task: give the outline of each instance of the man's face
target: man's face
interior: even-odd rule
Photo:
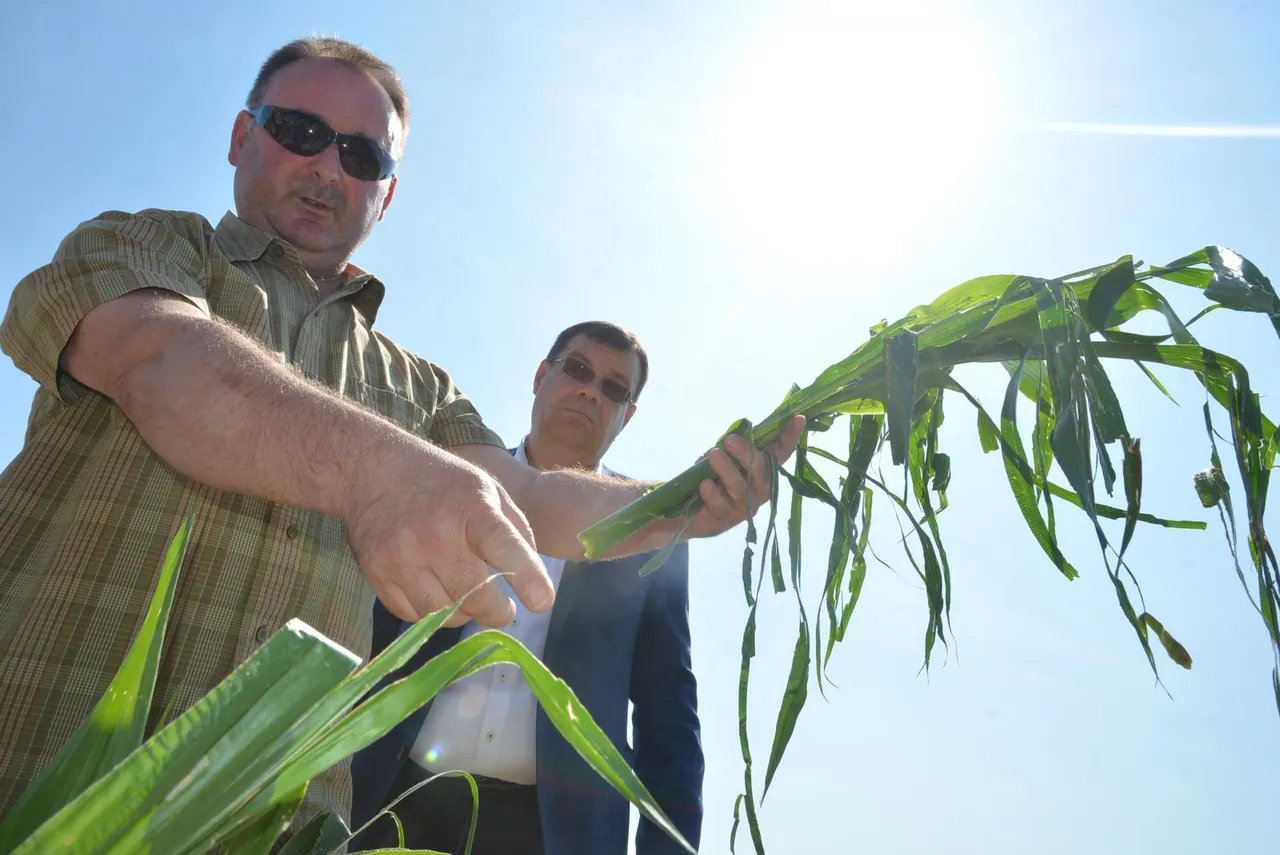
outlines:
[[[305,267],[313,270],[342,266],[367,237],[391,201],[397,180],[368,181],[355,178],[343,171],[336,143],[311,157],[296,155],[282,147],[245,111],[236,120],[228,158],[235,168],[235,197],[238,215],[251,225],[285,240],[297,249]],[[333,60],[308,59],[295,62],[278,71],[269,81],[263,95],[262,104],[305,111],[320,118],[339,133],[364,135],[398,157],[404,133],[391,101],[381,86],[363,72]]]
[[[563,361],[553,365],[544,360],[536,372],[534,385],[533,428],[563,445],[579,451],[580,460],[585,464],[600,459],[635,412],[635,404],[630,401],[616,403],[601,392],[601,379],[615,380],[634,396],[640,369],[639,356],[633,351],[619,351],[580,334],[570,340],[556,358],[573,359],[589,368],[596,374],[590,383],[582,383],[566,373]]]

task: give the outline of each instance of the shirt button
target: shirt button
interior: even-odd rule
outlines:
[[[518,624],[518,618],[512,620],[511,625],[512,627],[516,627]]]
[[[297,533],[297,526],[294,524],[289,524],[287,527],[285,532],[287,539],[292,540],[296,539]]]
[[[500,682],[505,682],[507,678],[507,674],[504,672],[500,672],[499,677]]]
[[[268,627],[264,625],[260,625],[255,632],[255,640],[260,644],[266,642],[269,636],[269,632]]]
[[[491,743],[492,742],[494,738],[494,732],[490,732],[486,734],[486,741]]]

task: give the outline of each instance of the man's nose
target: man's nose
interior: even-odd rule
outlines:
[[[311,167],[316,176],[325,181],[335,183],[341,179],[343,171],[341,166],[339,149],[336,144],[331,144],[322,151],[311,158]]]
[[[577,392],[579,395],[589,399],[594,403],[599,403],[600,398],[599,385],[601,379],[597,377],[586,383],[580,382],[577,383]]]

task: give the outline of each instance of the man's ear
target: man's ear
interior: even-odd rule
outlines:
[[[378,218],[381,221],[392,200],[397,184],[398,176],[392,176],[388,189],[387,195],[384,199]]]
[[[238,166],[242,151],[247,142],[253,123],[252,117],[247,111],[243,110],[238,114],[233,126],[228,155],[228,161],[233,166]]]
[[[630,403],[624,416],[622,427],[625,428],[635,413],[637,408],[636,403]]]
[[[533,393],[536,395],[539,390],[540,386],[549,370],[551,365],[545,360],[543,360],[536,371],[533,386]]]

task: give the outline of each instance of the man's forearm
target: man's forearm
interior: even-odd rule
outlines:
[[[546,555],[574,560],[580,560],[584,554],[578,534],[641,496],[650,485],[578,470],[550,470],[538,472],[521,499],[517,499],[529,520],[537,539],[539,551]],[[676,532],[676,527],[664,521],[651,525],[622,543],[603,557],[613,558],[664,546]]]
[[[477,445],[462,445],[452,449],[459,456],[484,469],[502,484],[529,520],[541,555],[579,561],[585,554],[578,534],[641,496],[652,484],[574,469],[538,470],[516,460],[513,456],[499,448]],[[655,521],[604,554],[603,558],[614,558],[664,547],[680,529],[683,519]]]
[[[115,399],[153,450],[169,464],[193,479],[220,489],[246,494],[341,517],[345,492],[354,474],[350,469],[378,442],[414,442],[413,438],[380,418],[311,383],[234,328],[193,311],[160,311],[144,315],[123,341],[101,336],[87,338],[82,352],[70,348],[64,363],[69,372]],[[90,361],[103,357],[93,351],[106,345],[126,349],[125,357],[115,353],[120,369],[110,376],[96,375]]]

